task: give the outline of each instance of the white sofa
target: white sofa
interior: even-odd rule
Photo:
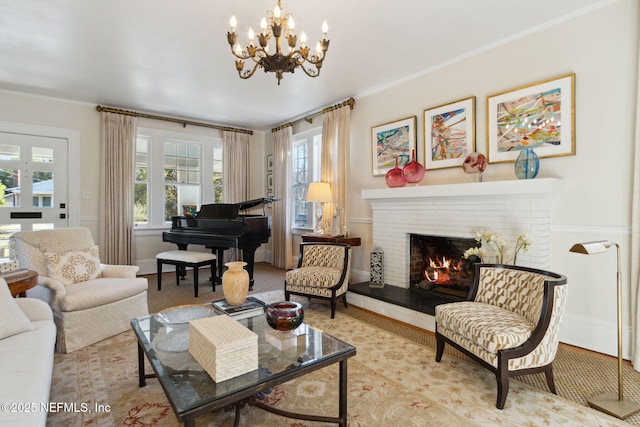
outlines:
[[[0,339],[0,405],[3,405],[0,414],[0,426],[46,426],[47,415],[46,405],[49,401],[56,335],[56,329],[51,308],[43,301],[31,298],[19,298],[14,300],[20,310],[25,314],[33,327],[33,329],[22,332]],[[5,281],[1,279],[0,286],[6,286]],[[0,298],[8,298],[3,293]],[[1,312],[0,316],[6,316],[5,312]]]

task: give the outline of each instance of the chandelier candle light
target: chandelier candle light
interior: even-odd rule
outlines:
[[[249,44],[244,51],[237,41],[236,27],[237,23],[235,16],[230,18],[230,30],[227,34],[227,39],[233,54],[237,57],[236,68],[241,79],[249,79],[260,66],[266,72],[275,72],[279,86],[284,72],[293,73],[299,66],[309,77],[315,77],[319,75],[322,64],[329,46],[329,40],[326,39],[328,28],[326,20],[322,24],[323,37],[316,43],[316,54],[310,54],[310,50],[306,43],[306,35],[303,30],[300,35],[300,45],[297,49],[298,37],[294,32],[295,23],[292,15],[283,13],[280,0],[277,3],[273,11],[267,11],[267,18],[263,17],[261,21],[261,31],[258,35],[258,46],[254,45],[255,32],[250,27],[248,32]],[[271,38],[275,39],[275,53],[269,54],[269,42]],[[286,39],[288,47],[288,53],[284,52],[282,39]],[[247,60],[253,61],[253,67],[244,68]],[[314,67],[305,66],[305,63],[310,65]]]

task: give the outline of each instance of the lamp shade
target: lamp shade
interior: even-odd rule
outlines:
[[[333,202],[330,186],[328,183],[320,182],[313,182],[315,183],[310,183],[308,189],[306,197],[306,201],[315,202]]]
[[[610,241],[604,240],[602,241],[594,241],[581,243],[577,243],[572,246],[569,251],[571,252],[590,255],[605,252],[613,245]]]

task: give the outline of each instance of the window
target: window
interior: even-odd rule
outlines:
[[[164,183],[165,187],[164,206],[164,211],[165,221],[170,221],[172,216],[181,215],[181,205],[200,205],[201,181],[201,144],[171,140],[166,140],[164,144]]]
[[[319,181],[320,173],[320,161],[322,129],[319,128],[293,135],[292,152],[292,190],[293,228],[313,228],[315,225],[315,219],[313,203],[306,203],[306,195],[309,183]]]
[[[199,206],[205,203],[222,203],[222,138],[147,128],[139,128],[136,145],[135,186],[134,206],[135,224],[139,227],[166,227],[172,216],[183,214],[182,205],[194,205]]]

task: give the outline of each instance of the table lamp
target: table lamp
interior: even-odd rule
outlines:
[[[621,269],[621,252],[619,244],[606,241],[596,241],[574,244],[569,251],[571,252],[589,255],[603,253],[613,246],[617,248],[617,319],[618,341],[618,395],[612,392],[608,392],[588,400],[588,404],[592,407],[603,412],[621,419],[626,418],[640,411],[640,404],[629,400],[624,400],[623,391],[623,370],[622,347],[622,303],[621,298],[622,292]]]
[[[316,220],[314,230],[314,234],[325,234],[322,225],[322,215],[323,217],[322,203],[333,202],[331,190],[329,183],[319,182],[309,183],[306,199],[307,202],[316,202]]]

